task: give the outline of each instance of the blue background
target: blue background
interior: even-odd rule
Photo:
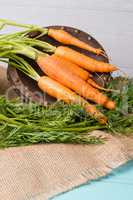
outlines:
[[[90,200],[106,200],[104,199],[111,200],[133,200],[133,161],[130,161],[125,165],[115,170],[109,175],[105,177],[82,186],[66,193],[60,195],[53,198],[53,200]]]

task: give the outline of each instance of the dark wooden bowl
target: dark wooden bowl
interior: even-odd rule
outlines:
[[[51,103],[55,101],[56,99],[52,97],[45,93],[42,93],[40,89],[38,87],[36,82],[31,79],[21,72],[17,70],[11,66],[9,66],[7,71],[8,79],[11,85],[15,90],[17,94],[21,96],[25,101],[27,100],[36,101],[42,104]],[[77,29],[71,27],[63,26],[50,26],[46,28],[48,28],[51,27],[56,29],[60,29],[60,28],[65,30],[74,36],[87,43],[97,48],[99,48],[103,49],[103,47],[91,36],[89,34]],[[98,56],[91,53],[87,51],[76,47],[70,46],[72,48],[78,51],[95,59],[98,60],[106,62],[109,62],[108,58],[106,58],[102,56]],[[103,86],[110,76],[110,74],[101,74],[103,73],[96,74],[95,72],[94,77],[94,79],[101,85]],[[62,45],[60,43],[54,40],[47,36],[42,36],[44,37],[40,37],[39,39],[50,43],[56,46]],[[41,75],[43,74],[39,68],[34,61],[33,61],[29,59],[28,60],[32,66],[36,69],[37,72]],[[32,32],[31,34],[30,32],[30,37],[34,37],[38,35],[38,32]]]

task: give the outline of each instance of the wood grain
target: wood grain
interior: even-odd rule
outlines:
[[[121,67],[121,69],[126,71],[129,75],[133,75],[132,59],[133,37],[133,0],[113,0],[109,1],[101,0],[54,0],[50,1],[44,0],[30,0],[26,1],[10,0],[0,0],[1,4],[0,8],[1,18],[7,18],[16,20],[20,22],[27,23],[31,23],[43,25],[67,25],[71,26],[76,27],[87,32],[95,37],[104,47],[111,58],[112,62]]]

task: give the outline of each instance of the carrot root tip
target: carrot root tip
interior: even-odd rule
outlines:
[[[109,110],[115,109],[115,102],[111,101],[109,101],[105,104],[106,108],[111,109]]]

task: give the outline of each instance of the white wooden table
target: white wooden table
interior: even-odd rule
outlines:
[[[0,0],[0,18],[6,18],[16,20],[19,22],[39,24],[44,26],[47,25],[56,25],[54,24],[62,25],[66,25],[73,26],[88,32],[96,38],[104,47],[106,49],[112,60],[112,62],[119,66],[131,75],[133,74],[133,54],[132,56],[133,47],[133,0],[112,0],[108,1],[102,0],[43,0],[22,0],[24,1],[16,0]]]
[[[133,10],[133,0],[70,0],[0,0],[0,17],[15,20],[21,23],[30,23],[37,24],[45,26],[50,25],[66,25],[76,27],[87,32],[96,38],[104,47],[111,58],[113,63],[119,66],[131,76],[133,76]],[[127,167],[124,177],[124,179],[122,175],[122,182],[118,175],[112,181],[112,182],[119,180],[120,184],[116,186],[115,184],[105,186],[102,184],[99,186],[94,185],[94,188],[89,186],[89,185],[73,192],[67,194],[54,199],[66,200],[64,199],[81,199],[81,194],[84,199],[88,199],[88,195],[92,199],[97,199],[96,192],[100,199],[102,199],[107,195],[110,199],[124,199],[128,192],[129,198],[127,199],[133,199],[132,184],[131,181],[131,186],[126,184],[122,188],[123,179],[125,182],[128,180],[132,181],[133,173],[129,171],[129,168]],[[118,195],[118,198],[114,198],[113,193]],[[95,192],[91,191],[95,188]],[[111,193],[109,193],[110,188],[111,189]],[[108,182],[111,180],[109,178]],[[114,193],[112,191],[116,191]]]

